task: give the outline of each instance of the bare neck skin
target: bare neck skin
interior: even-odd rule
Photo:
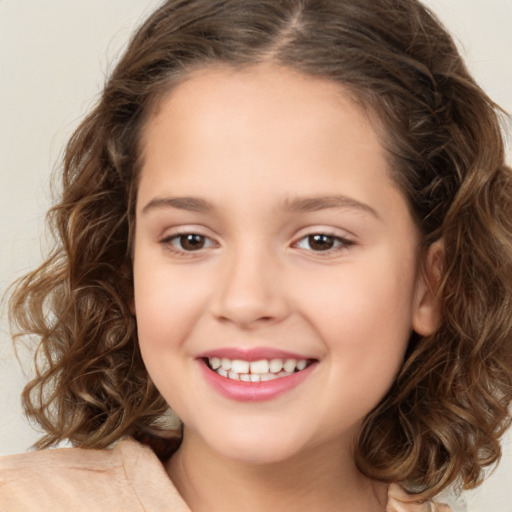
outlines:
[[[214,452],[193,433],[185,429],[183,442],[179,450],[167,463],[166,469],[172,481],[193,512],[266,512],[273,510],[281,512],[321,510],[325,512],[357,511],[362,512],[384,512],[387,500],[387,485],[366,478],[355,467],[351,450],[339,450],[339,456],[333,456],[333,444],[320,446],[285,461],[272,464],[250,464],[227,459]]]

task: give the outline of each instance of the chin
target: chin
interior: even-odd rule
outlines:
[[[249,446],[245,449],[226,450],[224,446],[222,455],[228,459],[240,463],[250,465],[270,465],[282,463],[293,458],[295,456],[299,454],[298,450],[290,449],[283,449],[282,446],[277,450],[272,447],[255,446]]]
[[[280,433],[268,430],[263,432],[230,432],[222,436],[209,436],[204,441],[209,445],[210,449],[218,453],[221,457],[241,463],[256,465],[264,465],[282,463],[307,450],[305,443],[300,439],[291,438],[289,430]]]

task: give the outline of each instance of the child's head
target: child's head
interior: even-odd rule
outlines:
[[[134,303],[139,345],[148,372],[159,391],[188,428],[224,458],[263,463],[282,461],[309,450],[335,446],[342,453],[339,438],[353,438],[365,417],[381,400],[401,367],[412,329],[423,335],[433,333],[437,319],[432,294],[418,268],[419,233],[405,198],[390,175],[388,161],[369,117],[338,84],[267,64],[240,71],[218,67],[198,72],[160,103],[157,113],[146,122],[142,139],[143,156],[137,193],[133,255]],[[428,250],[429,274],[441,249],[439,243]],[[239,383],[243,379],[264,379],[265,384]],[[301,371],[283,378],[281,365],[289,374],[302,367]]]
[[[254,0],[173,0],[166,3],[142,25],[111,76],[98,105],[78,129],[67,147],[62,199],[51,215],[61,245],[42,267],[22,282],[13,300],[13,316],[23,331],[39,334],[43,339],[40,351],[46,365],[24,393],[27,410],[48,432],[44,446],[66,437],[83,446],[103,447],[123,436],[155,432],[167,406],[149,378],[141,358],[135,317],[140,313],[136,285],[134,302],[133,257],[137,273],[148,272],[148,257],[137,271],[137,242],[151,231],[139,226],[142,208],[157,197],[155,187],[141,201],[139,193],[145,182],[160,183],[154,176],[158,151],[165,147],[165,137],[155,150],[154,137],[169,135],[161,125],[168,121],[177,131],[169,140],[168,156],[174,156],[172,167],[188,170],[186,186],[176,186],[179,193],[190,190],[192,165],[177,160],[193,153],[202,189],[220,200],[225,191],[227,213],[237,179],[220,172],[216,183],[210,157],[230,163],[243,161],[239,146],[194,147],[186,133],[183,94],[189,99],[190,119],[200,121],[209,101],[223,109],[231,83],[235,96],[246,90],[243,118],[232,122],[240,127],[289,87],[290,97],[274,102],[279,117],[274,124],[268,111],[261,112],[276,134],[276,159],[263,146],[263,162],[276,163],[275,170],[266,168],[270,199],[276,190],[276,173],[286,173],[292,195],[302,191],[317,195],[329,187],[323,153],[318,153],[318,184],[302,160],[293,162],[298,168],[277,165],[279,156],[294,154],[287,146],[286,121],[279,136],[280,119],[296,119],[289,136],[290,145],[311,129],[312,148],[331,147],[329,166],[338,155],[343,186],[354,183],[353,190],[333,187],[332,195],[349,195],[357,188],[354,180],[366,174],[372,158],[381,172],[374,185],[407,237],[395,239],[405,253],[403,275],[375,258],[367,268],[370,292],[373,272],[382,271],[410,285],[409,291],[417,292],[416,280],[406,279],[417,271],[423,297],[431,303],[427,319],[411,321],[412,334],[397,336],[384,396],[364,420],[355,457],[361,470],[369,476],[388,481],[407,481],[413,486],[438,490],[459,475],[468,487],[478,482],[482,466],[499,457],[498,437],[508,422],[507,407],[512,398],[512,323],[509,312],[512,283],[512,176],[503,163],[504,154],[495,107],[469,76],[450,37],[426,9],[413,0],[288,1]],[[188,213],[176,224],[193,224],[191,244],[215,240],[215,226],[226,226],[218,219],[205,227],[205,204],[180,202],[179,209]],[[254,124],[239,132],[250,137],[247,165],[259,180],[245,189],[249,220],[252,192],[266,194],[255,159],[258,150]],[[180,264],[177,308],[187,303],[187,282],[195,283],[202,264]],[[250,252],[245,252],[264,281],[274,279],[277,288],[285,283],[275,261],[265,265]],[[225,129],[234,112],[224,109],[205,130]],[[327,106],[331,101],[334,114],[342,107],[347,123],[339,125],[339,141]],[[399,302],[389,324],[417,305],[415,292],[407,304]],[[296,261],[306,283],[321,264]],[[346,203],[356,224],[373,209]],[[169,169],[161,198],[173,195],[173,169]],[[297,225],[290,227],[296,247],[303,248]],[[339,239],[321,237],[308,243],[339,243]],[[383,338],[367,340],[378,354]],[[350,239],[350,229],[326,234]],[[368,306],[368,324],[381,327]],[[284,110],[295,101],[304,125],[291,109]],[[314,159],[305,147],[297,147],[297,154]],[[162,239],[175,243],[170,229]],[[332,317],[333,302],[322,306]],[[305,230],[304,237],[326,230]],[[161,304],[172,320],[170,304]],[[203,216],[193,223],[190,211]],[[331,273],[333,264],[320,263]]]

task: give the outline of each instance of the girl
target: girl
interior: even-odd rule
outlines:
[[[448,510],[448,498],[439,494],[453,486],[472,488],[480,482],[483,468],[500,458],[499,438],[509,425],[512,394],[512,349],[510,309],[512,286],[512,175],[506,166],[496,107],[470,78],[452,41],[433,15],[415,0],[170,0],[154,13],[137,32],[106,85],[100,101],[69,142],[64,160],[62,199],[50,213],[59,244],[44,264],[19,282],[10,302],[16,335],[39,335],[37,376],[24,391],[25,411],[46,430],[38,449],[69,439],[78,448],[38,452],[4,459],[0,475],[0,510],[124,510],[215,511],[303,510],[381,512]]]

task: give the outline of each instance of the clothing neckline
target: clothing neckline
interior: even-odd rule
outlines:
[[[169,477],[162,462],[151,448],[132,439],[126,439],[119,442],[114,448],[120,455],[127,480],[141,504],[145,512],[191,512],[187,505]]]

